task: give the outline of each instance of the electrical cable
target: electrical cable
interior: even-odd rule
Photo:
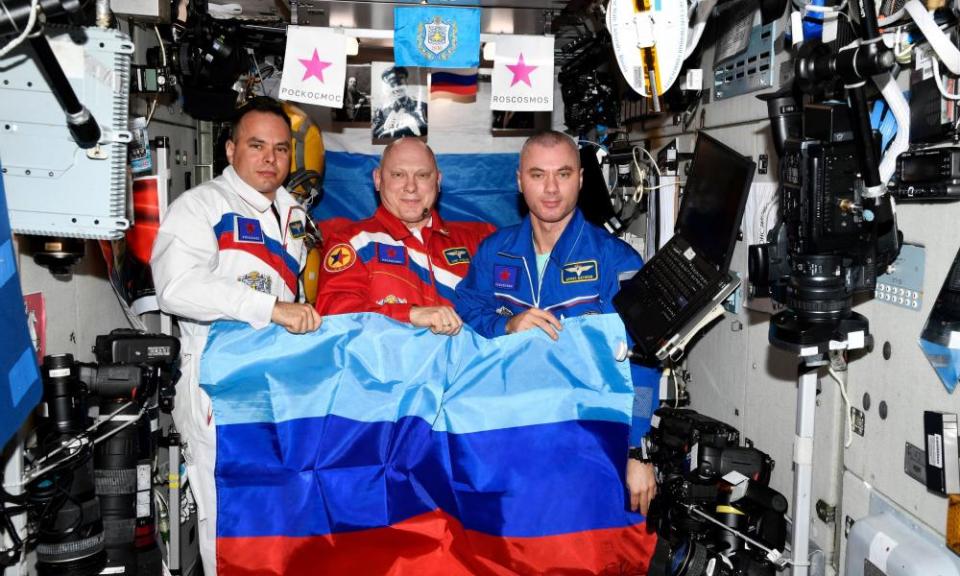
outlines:
[[[269,96],[265,88],[264,82],[264,78],[262,74],[256,57],[253,48],[250,48],[249,53],[253,61],[259,83],[261,87],[261,91],[264,96]]]
[[[646,187],[644,183],[646,172],[641,165],[641,161],[637,155],[637,150],[642,151],[650,160],[659,180],[662,176],[661,172],[655,160],[649,152],[644,148],[639,146],[635,146],[632,151],[632,156],[634,164],[638,172],[642,175],[641,182],[638,183],[637,190],[632,197],[632,201],[636,204],[640,203],[646,191],[657,190],[661,186],[650,187]]]
[[[911,0],[903,7],[923,33],[925,38],[947,68],[955,75],[960,75],[960,49],[953,45],[948,38],[936,23],[932,15],[919,0]]]
[[[158,28],[155,24],[153,28],[156,35],[161,55],[161,62],[164,69],[167,65],[167,57],[164,43]],[[154,97],[151,103],[149,111],[146,120],[145,125],[148,127],[155,113],[160,96],[159,92]]]
[[[879,24],[883,26],[887,26],[899,20],[903,17],[906,12],[905,7],[901,7],[901,8],[888,16],[878,16]]]
[[[4,57],[11,51],[22,43],[30,34],[37,20],[37,16],[39,9],[39,0],[31,0],[30,12],[29,15],[28,20],[22,32],[15,38],[9,42],[2,48],[0,48],[0,58]]]
[[[842,12],[847,6],[849,1],[845,0],[838,6],[821,6],[803,2],[800,0],[793,0],[793,4],[798,8],[805,11],[820,13]]]
[[[164,68],[168,67],[167,66],[167,56],[164,43],[158,28],[155,24],[153,28],[155,32],[160,50],[161,56],[161,63]]]
[[[0,520],[2,520],[2,526],[7,534],[11,544],[8,548],[0,549],[0,566],[8,566],[13,564],[5,564],[20,558],[21,551],[23,547],[23,542],[11,518],[11,510],[0,502]],[[21,513],[26,510],[19,509],[12,512],[15,514]]]
[[[955,101],[960,100],[960,92],[954,93],[949,93],[942,82],[939,64],[939,58],[933,55],[932,58],[933,76],[938,89],[944,98]]]
[[[875,76],[871,79],[879,89],[889,109],[889,113],[893,115],[897,123],[897,132],[893,140],[885,152],[878,167],[878,171],[881,182],[886,183],[892,178],[896,171],[896,161],[898,156],[909,148],[909,138],[911,118],[909,105],[899,88],[895,79],[892,74],[887,73],[879,76]]]
[[[142,407],[136,418],[129,420],[115,429],[90,441],[88,434],[99,426],[108,422],[133,403],[132,401],[122,405],[104,419],[100,419],[80,434],[71,438],[60,446],[34,463],[34,468],[24,473],[24,480],[17,484],[6,486],[23,486],[29,484],[44,475],[62,466],[79,455],[85,447],[94,445],[107,439],[121,430],[138,421],[145,411],[147,406]],[[76,451],[71,452],[64,457],[38,470],[35,468],[61,451],[73,449],[72,445],[77,442]]]
[[[845,383],[834,370],[833,368],[829,368],[828,373],[835,381],[838,385],[840,392],[846,408],[846,415],[845,419],[846,425],[846,431],[844,445],[845,448],[849,448],[852,443],[852,437],[853,433],[852,428],[852,423],[850,414],[852,406],[848,396]]]

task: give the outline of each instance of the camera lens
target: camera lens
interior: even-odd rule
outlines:
[[[97,493],[100,498],[109,564],[112,568],[123,566],[126,574],[136,573],[136,552],[134,546],[136,526],[136,510],[138,443],[138,427],[129,423],[138,417],[138,406],[134,403],[126,406],[108,422],[101,424],[98,429],[100,434],[106,435],[112,431],[120,430],[98,445],[95,451],[96,470],[95,474]],[[123,398],[101,398],[101,418],[104,419],[123,405],[127,401]]]
[[[845,272],[849,267],[843,265],[842,257],[837,255],[799,255],[795,258],[793,271],[787,290],[787,307],[794,310],[800,318],[813,322],[829,322],[849,316],[852,304],[852,292],[849,288]]]
[[[684,540],[675,548],[671,556],[670,576],[702,576],[705,572],[708,560],[708,556],[707,549],[702,545],[692,540]]]
[[[105,565],[106,557],[100,507],[95,491],[92,452],[87,448],[79,448],[80,452],[72,455],[62,464],[29,485],[27,491],[33,505],[31,511],[39,527],[37,554],[37,571],[41,576],[54,575],[83,576],[98,574]],[[39,427],[39,443],[45,455],[67,443],[74,441],[76,435],[83,432],[87,423],[86,389],[77,377],[78,370],[71,354],[45,356],[43,368],[44,399],[49,417]],[[60,458],[69,453],[68,449],[54,458]]]
[[[86,412],[85,391],[82,384],[78,380],[78,368],[71,354],[45,356],[43,367],[43,399],[46,404],[49,421],[53,433],[60,434],[75,434],[83,431],[87,416]],[[56,436],[51,436],[51,440],[56,440]]]

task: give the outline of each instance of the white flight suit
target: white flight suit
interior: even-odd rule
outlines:
[[[269,199],[243,181],[229,166],[220,177],[191,189],[172,203],[163,219],[152,252],[151,265],[159,305],[164,312],[180,317],[182,376],[177,385],[173,418],[185,444],[183,452],[187,465],[189,483],[197,502],[200,525],[200,549],[205,575],[216,575],[216,495],[214,474],[216,453],[215,431],[210,397],[198,386],[199,363],[211,322],[220,319],[239,320],[259,329],[269,325],[275,301],[293,302],[297,299],[299,276],[305,261],[303,238],[306,213],[282,186],[277,190],[274,203],[280,218],[279,225]]]

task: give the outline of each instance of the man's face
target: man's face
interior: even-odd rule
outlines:
[[[348,89],[352,89],[356,87],[357,83],[357,79],[353,77],[349,77],[347,81],[347,87]]]
[[[408,228],[418,228],[425,224],[437,198],[441,176],[431,155],[420,141],[413,140],[401,140],[392,146],[383,159],[380,167],[374,170],[373,176],[375,185],[380,194],[381,201],[385,209],[405,223]]]
[[[275,114],[255,111],[245,115],[235,129],[234,137],[226,143],[227,159],[242,180],[261,193],[272,196],[288,175],[290,167],[291,132],[285,122]]]
[[[387,84],[387,92],[391,101],[399,100],[406,97],[406,79],[402,76],[398,74],[395,74],[389,78]]]
[[[538,144],[529,145],[520,160],[520,168],[518,172],[518,184],[533,218],[544,223],[563,223],[568,222],[576,206],[580,187],[582,183],[582,171],[579,167],[579,157],[572,147],[562,143],[551,146],[545,146]]]

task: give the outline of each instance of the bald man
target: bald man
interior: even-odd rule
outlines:
[[[387,145],[382,156],[380,166],[373,171],[373,178],[381,203],[373,217],[353,224],[329,238],[320,274],[316,309],[323,315],[356,312],[377,312],[418,327],[425,327],[438,334],[455,335],[461,330],[462,321],[454,309],[455,289],[468,270],[471,260],[481,240],[493,231],[493,227],[482,223],[444,222],[435,209],[442,177],[431,148],[418,139],[404,138]]]

